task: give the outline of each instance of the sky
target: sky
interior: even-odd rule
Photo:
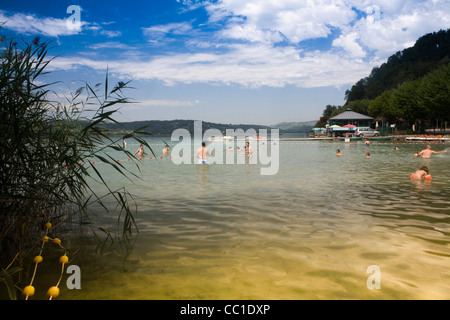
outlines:
[[[373,68],[382,64],[391,55],[413,45],[424,34],[450,28],[450,0],[361,0],[161,0],[155,1],[81,0],[7,1],[0,3],[0,22],[6,22],[0,29],[0,35],[29,42],[38,35],[42,42],[50,42],[49,57],[53,58],[46,71],[52,71],[38,80],[43,82],[58,81],[51,89],[60,97],[69,96],[86,83],[93,85],[105,82],[107,69],[110,83],[131,81],[125,93],[134,103],[122,105],[117,121],[188,119],[220,123],[272,125],[283,122],[298,122],[318,120],[327,104],[340,105],[345,104],[345,91],[362,78],[368,76]]]

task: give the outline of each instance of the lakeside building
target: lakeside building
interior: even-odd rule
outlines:
[[[347,109],[346,111],[334,117],[330,118],[328,126],[329,132],[332,136],[337,136],[354,133],[356,127],[371,127],[374,120],[372,117],[352,111],[351,109]]]

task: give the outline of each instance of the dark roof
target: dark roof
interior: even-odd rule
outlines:
[[[333,121],[340,120],[373,120],[374,118],[355,112],[350,109],[346,109],[348,110],[334,117],[329,119],[330,120],[335,120]]]

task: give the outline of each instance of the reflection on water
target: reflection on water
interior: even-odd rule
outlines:
[[[142,161],[141,180],[130,183],[119,177],[113,182],[129,189],[138,203],[137,221],[140,231],[135,248],[128,260],[128,271],[124,272],[120,262],[109,257],[100,269],[97,257],[80,261],[83,272],[81,291],[65,291],[62,296],[69,299],[394,299],[450,299],[450,216],[449,155],[440,155],[428,160],[414,158],[413,154],[422,146],[402,144],[396,152],[393,144],[374,144],[369,149],[360,143],[281,142],[280,147],[280,169],[276,176],[261,176],[259,164],[227,165],[174,165],[169,158]],[[367,267],[378,265],[381,271],[381,290],[369,290],[366,285]],[[433,177],[432,182],[410,181],[409,175],[423,165],[427,165]],[[335,157],[337,147],[344,157]],[[365,157],[367,150],[372,154],[370,160]]]

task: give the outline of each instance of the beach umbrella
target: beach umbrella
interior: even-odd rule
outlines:
[[[330,128],[339,128],[342,126],[337,125],[334,125],[330,126]]]
[[[356,127],[357,126],[352,124],[348,124],[342,127],[347,128],[353,127],[352,128]]]

